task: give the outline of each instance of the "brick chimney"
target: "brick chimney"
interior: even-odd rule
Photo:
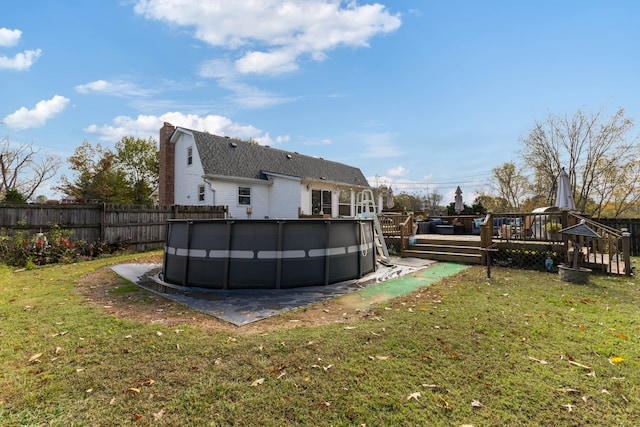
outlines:
[[[159,133],[159,200],[158,202],[160,206],[170,206],[174,204],[175,166],[175,145],[169,140],[177,127],[165,121]]]

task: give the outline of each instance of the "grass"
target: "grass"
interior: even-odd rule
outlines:
[[[46,267],[18,272],[0,267],[0,424],[85,426],[144,425],[279,426],[289,424],[328,426],[434,425],[585,426],[635,425],[640,417],[640,287],[636,278],[593,276],[590,286],[560,282],[555,274],[492,268],[492,279],[485,279],[485,270],[474,266],[443,281],[372,308],[366,320],[313,327],[288,328],[257,334],[218,332],[194,326],[165,327],[112,317],[87,302],[74,289],[81,274],[115,263],[130,262],[138,255],[132,254],[70,265]],[[112,292],[145,292],[120,282]]]

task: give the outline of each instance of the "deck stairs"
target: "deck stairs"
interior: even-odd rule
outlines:
[[[376,247],[377,261],[386,264],[390,264],[390,256],[384,238],[383,232],[376,211],[376,207],[372,190],[364,190],[357,194],[356,206],[357,218],[362,219],[372,219],[374,223],[374,238],[373,240]]]
[[[482,257],[481,244],[479,239],[469,239],[455,238],[456,236],[451,236],[451,238],[440,237],[435,235],[421,235],[417,236],[415,244],[410,244],[403,252],[403,256],[435,260],[469,264],[482,264]]]

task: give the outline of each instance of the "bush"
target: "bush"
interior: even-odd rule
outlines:
[[[72,240],[73,231],[61,229],[58,225],[52,224],[48,231],[34,234],[30,234],[26,231],[14,231],[6,229],[0,230],[0,260],[6,265],[23,268],[49,264],[74,262],[81,258],[95,258],[100,256],[124,251],[131,238],[111,244],[100,240],[90,243]],[[23,221],[17,225],[24,225]]]

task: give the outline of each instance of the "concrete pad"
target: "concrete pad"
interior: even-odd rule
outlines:
[[[366,304],[366,300],[375,301],[387,295],[386,299],[410,292],[419,287],[432,283],[424,279],[416,279],[401,281],[402,278],[425,269],[432,270],[434,274],[423,276],[440,278],[444,275],[454,274],[467,266],[455,268],[448,267],[446,271],[437,265],[456,265],[415,258],[403,258],[393,257],[389,266],[379,264],[377,270],[357,280],[352,280],[329,285],[281,290],[238,290],[228,291],[179,286],[163,282],[160,275],[162,264],[122,264],[113,266],[112,270],[124,278],[142,287],[169,299],[186,305],[197,310],[239,326],[267,318],[283,312],[347,294],[358,293],[366,289],[368,291],[357,297],[358,304]]]

